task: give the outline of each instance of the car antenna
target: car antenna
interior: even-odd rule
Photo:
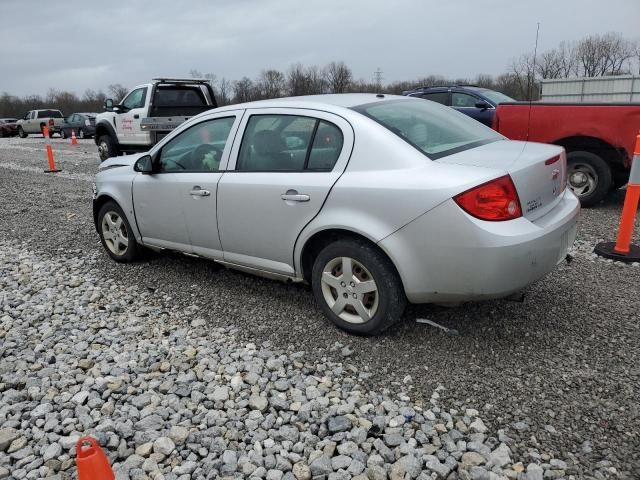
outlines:
[[[540,22],[537,22],[536,38],[534,51],[533,62],[532,75],[529,76],[528,94],[529,100],[529,104],[528,119],[527,130],[526,141],[529,141],[530,131],[531,118],[532,108],[532,94],[531,90],[532,86],[535,82],[537,52],[540,26]]]

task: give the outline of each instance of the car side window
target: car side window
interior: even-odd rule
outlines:
[[[147,87],[143,87],[133,91],[123,100],[122,105],[128,109],[140,108],[144,107],[146,97]]]
[[[331,170],[334,166],[341,152],[343,144],[343,136],[341,131],[337,126],[325,121],[320,121],[316,132],[312,148],[308,160],[307,169],[312,170]]]
[[[420,95],[421,98],[439,103],[445,105],[447,104],[448,100],[448,92],[444,91],[446,92],[431,92],[425,93]]]
[[[478,98],[472,95],[460,92],[453,92],[452,95],[452,106],[460,108],[475,108],[475,104],[480,100]]]
[[[205,121],[183,131],[163,146],[158,159],[158,172],[210,172],[219,170],[222,155],[235,120],[235,116]]]
[[[336,126],[325,121],[310,117],[291,115],[253,115],[248,121],[242,141],[236,167],[236,171],[283,171],[330,170],[336,162],[342,148],[343,139],[342,133]]]

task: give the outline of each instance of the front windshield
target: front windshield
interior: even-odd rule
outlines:
[[[371,103],[354,107],[353,109],[376,121],[396,134],[430,158],[435,159],[464,150],[502,139],[503,137],[484,125],[448,107],[432,102],[421,99],[405,99]]]
[[[516,100],[500,92],[495,91],[491,90],[484,90],[480,92],[486,97],[490,100],[497,105],[497,104],[509,102],[515,102]]]

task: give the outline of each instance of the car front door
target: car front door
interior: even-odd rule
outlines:
[[[141,120],[144,115],[147,98],[147,87],[142,87],[134,90],[121,102],[121,110],[115,117],[117,131],[120,143],[128,145],[145,144],[144,136],[141,132],[140,125]]]
[[[216,218],[216,208],[218,183],[225,169],[231,146],[228,140],[240,121],[241,111],[234,111],[208,116],[169,139],[152,152],[154,174],[137,174],[133,184],[133,196],[136,221],[145,244],[199,254],[216,259],[223,259]]]
[[[490,127],[492,124],[494,108],[486,101],[476,96],[461,92],[452,92],[452,106],[453,108]],[[475,105],[480,102],[486,104],[487,108],[484,107],[480,108]]]
[[[218,191],[218,223],[225,262],[286,275],[295,275],[293,252],[298,235],[320,210],[330,190],[345,169],[353,144],[353,129],[344,119],[325,112],[281,108],[253,110],[243,118],[240,129],[243,133],[234,144],[231,154],[229,169],[220,180]]]

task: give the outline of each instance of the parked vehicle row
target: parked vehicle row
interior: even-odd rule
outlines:
[[[60,110],[50,109],[43,109],[39,110],[31,110],[21,119],[17,120],[17,133],[21,138],[25,138],[30,134],[43,134],[45,125],[48,128],[50,138],[56,133],[59,133],[61,127],[64,122],[63,114]]]
[[[576,235],[580,204],[571,191],[565,188],[567,175],[565,150],[558,146],[511,141],[491,129],[439,104],[405,97],[368,94],[344,94],[270,100],[218,108],[192,118],[164,138],[148,152],[113,158],[101,163],[94,188],[93,218],[104,248],[115,261],[133,261],[143,247],[175,250],[215,261],[232,268],[289,281],[310,283],[317,302],[331,322],[350,332],[369,335],[379,333],[401,317],[406,303],[447,303],[505,297],[546,275],[564,258]]]
[[[403,92],[403,95],[420,98],[433,101],[453,108],[490,127],[492,126],[497,105],[506,102],[513,102],[515,100],[497,91],[472,85],[451,85],[449,86],[438,86],[420,87],[413,90]]]
[[[75,133],[77,137],[82,139],[94,137],[95,133],[96,113],[76,113],[67,117],[64,123],[60,129],[60,134],[62,138],[68,138],[72,136],[72,133]]]
[[[633,155],[636,136],[640,127],[640,104],[625,103],[611,104],[563,103],[503,103],[498,105],[493,125],[494,129],[511,139],[532,141],[560,145],[566,150],[569,171],[567,179],[569,186],[578,197],[583,206],[593,206],[601,202],[611,190],[619,188],[627,183]]]
[[[26,138],[30,134],[44,134],[43,128],[47,125],[50,138],[57,134],[64,138],[71,137],[74,132],[78,138],[92,138],[95,134],[95,125],[96,113],[75,113],[65,118],[60,110],[50,109],[28,111],[22,119],[8,118],[0,118],[0,137],[5,137],[18,135],[22,138]]]
[[[569,168],[568,184],[585,207],[596,205],[604,199],[610,190],[619,188],[627,183],[633,152],[635,137],[640,127],[640,104],[623,103],[612,104],[517,102],[502,93],[470,85],[427,86],[403,92],[403,95],[421,98],[449,106],[493,128],[512,140],[525,140],[558,145],[566,149]]]

